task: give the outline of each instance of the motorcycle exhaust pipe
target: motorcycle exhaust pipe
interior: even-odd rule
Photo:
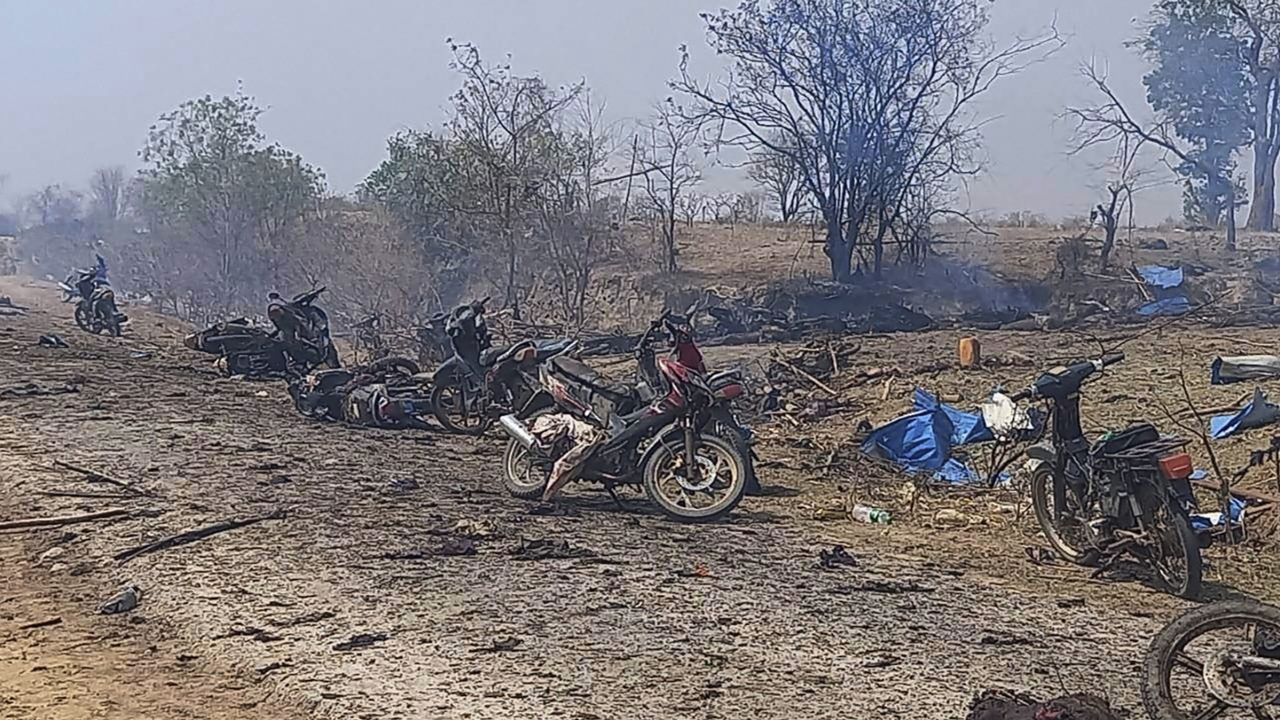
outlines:
[[[515,440],[527,449],[533,449],[538,446],[538,442],[525,424],[514,414],[507,414],[500,417],[499,423],[503,429],[511,438]]]

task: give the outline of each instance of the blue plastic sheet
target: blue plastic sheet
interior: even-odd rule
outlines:
[[[1191,310],[1191,303],[1187,297],[1180,295],[1159,299],[1142,306],[1136,310],[1138,314],[1146,317],[1167,316],[1173,316],[1185,314]]]
[[[1158,289],[1168,289],[1181,286],[1184,280],[1184,274],[1181,267],[1168,267],[1157,265],[1148,265],[1137,268],[1137,272],[1148,285]]]
[[[1280,408],[1268,402],[1260,388],[1255,390],[1253,397],[1243,408],[1236,412],[1214,416],[1210,420],[1210,431],[1213,438],[1218,439],[1229,437],[1245,430],[1264,426],[1274,422],[1280,418]]]
[[[1225,525],[1221,512],[1197,513],[1189,515],[1193,531],[1202,532]],[[1246,501],[1233,497],[1229,501],[1228,511],[1232,525],[1239,525],[1242,520],[1246,506]]]
[[[912,473],[929,472],[937,479],[953,484],[966,484],[980,481],[981,475],[951,455],[951,448],[973,443],[993,440],[994,436],[978,413],[968,413],[940,402],[934,395],[917,388],[914,397],[915,411],[897,418],[873,430],[864,441],[861,449],[865,454],[889,460]]]

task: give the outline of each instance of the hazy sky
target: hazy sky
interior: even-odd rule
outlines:
[[[0,98],[0,174],[9,178],[0,195],[0,207],[47,183],[82,186],[94,167],[121,163],[133,169],[148,126],[161,114],[194,95],[233,93],[237,80],[269,110],[262,120],[267,135],[325,170],[333,190],[348,192],[380,161],[387,136],[398,129],[438,124],[457,81],[448,68],[447,37],[474,43],[492,60],[510,52],[518,72],[538,72],[554,84],[585,78],[616,119],[637,116],[666,94],[664,83],[674,72],[681,42],[695,48],[695,69],[717,66],[705,48],[698,12],[729,4],[723,0],[261,0],[0,0],[0,41],[5,69]],[[1062,153],[1071,130],[1056,118],[1066,104],[1090,98],[1076,71],[1090,57],[1109,63],[1114,83],[1133,104],[1141,103],[1143,62],[1125,47],[1152,0],[995,0],[991,33],[1006,41],[1055,21],[1070,43],[1060,54],[995,88],[980,110],[994,119],[985,130],[989,170],[970,190],[973,209],[1040,211],[1055,217],[1086,212],[1101,178],[1088,160],[1068,158]],[[1158,220],[1177,211],[1177,190],[1164,190],[1141,200],[1145,220]]]

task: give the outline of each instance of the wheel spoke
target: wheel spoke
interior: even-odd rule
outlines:
[[[1184,651],[1180,651],[1173,656],[1173,663],[1185,669],[1198,676],[1203,674],[1203,664],[1191,657]]]

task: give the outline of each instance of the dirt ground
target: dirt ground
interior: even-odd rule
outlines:
[[[996,496],[939,494],[886,529],[826,519],[817,510],[852,496],[892,497],[901,481],[852,462],[837,440],[860,417],[883,420],[907,405],[911,385],[858,389],[859,405],[814,431],[835,445],[837,459],[824,464],[808,437],[778,423],[761,428],[762,480],[797,492],[746,501],[729,523],[705,526],[674,525],[634,504],[624,513],[598,495],[576,490],[566,515],[541,515],[500,491],[498,440],[361,430],[302,421],[279,385],[227,381],[176,341],[181,328],[137,309],[124,339],[82,334],[49,287],[0,277],[0,292],[33,309],[24,317],[0,317],[0,521],[121,508],[129,514],[112,520],[4,535],[0,550],[0,718],[478,718],[538,717],[591,718],[961,718],[973,691],[998,684],[1045,694],[1088,689],[1136,710],[1136,668],[1148,638],[1181,604],[1135,583],[1091,579],[1077,568],[1032,566],[1022,550],[1036,541],[1012,520],[963,529],[930,528],[929,509],[947,504],[987,507]],[[1239,392],[1207,389],[1207,357],[1232,344],[1219,330],[1170,330],[1133,341],[1126,349],[1136,357],[1085,404],[1093,427],[1152,412],[1152,394],[1171,395],[1171,369],[1185,358],[1202,401]],[[957,332],[866,338],[858,354],[868,364],[924,364],[954,353]],[[1214,592],[1271,589],[1261,549],[1245,548],[1213,559]],[[1089,347],[1090,339],[1064,334],[994,334],[984,338],[989,354],[1018,350],[1040,362]],[[936,372],[917,381],[974,403],[996,383],[1026,382],[1036,367],[967,374]],[[121,563],[113,554],[178,532],[279,511],[285,516]],[[144,589],[141,607],[123,616],[97,616],[96,605],[130,581]],[[523,560],[516,551],[535,540],[565,540],[579,557]],[[146,495],[134,495],[53,466],[57,459],[131,483]],[[857,568],[823,570],[816,555],[839,542],[861,561]],[[79,387],[76,393],[6,398],[4,388],[27,384]],[[755,357],[769,348],[716,349],[712,362]],[[473,538],[475,554],[440,557],[437,549]],[[70,349],[36,347],[39,334],[64,336]],[[1244,454],[1253,437],[1222,445],[1228,460]],[[1275,331],[1249,331],[1250,342],[1276,343]],[[121,494],[118,498],[50,496],[58,492]],[[62,623],[29,631],[22,627],[54,617]]]

